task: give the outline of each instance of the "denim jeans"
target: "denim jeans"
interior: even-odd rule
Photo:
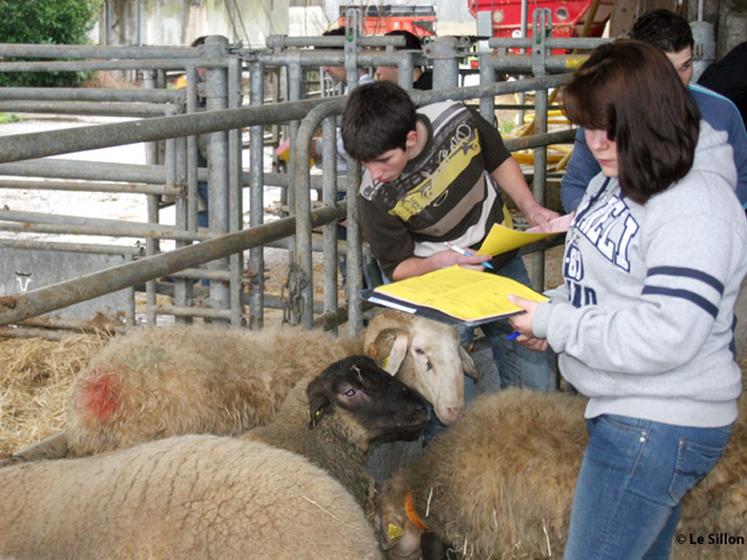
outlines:
[[[498,379],[486,378],[484,372],[478,384],[485,389],[503,389],[509,387],[523,387],[544,391],[552,391],[556,389],[556,376],[550,369],[547,352],[538,352],[528,349],[514,341],[505,340],[505,336],[514,332],[507,320],[502,320],[479,326],[490,345],[497,371]],[[509,277],[526,285],[530,283],[527,271],[521,258],[517,256],[495,272],[500,275]],[[424,432],[423,445],[427,445],[443,428],[431,409],[431,418]],[[471,379],[465,378],[464,394],[467,404],[478,394],[478,387]],[[459,331],[462,344],[468,344],[474,336],[473,329],[460,327]]]
[[[587,421],[589,443],[585,452],[576,485],[568,539],[564,556],[566,560],[605,560],[660,559],[669,558],[673,535],[680,515],[682,497],[713,468],[722,454],[731,434],[732,425],[721,428],[698,428],[672,425],[617,415],[603,415]]]
[[[537,352],[526,348],[517,342],[506,340],[506,336],[514,331],[506,319],[479,326],[490,345],[499,378],[497,385],[501,389],[512,387],[524,387],[544,391],[553,391],[556,387],[555,377],[550,368],[547,352]],[[497,274],[511,278],[526,285],[530,284],[528,274],[521,258],[517,256],[497,270]],[[469,340],[472,332],[462,334],[463,340]]]

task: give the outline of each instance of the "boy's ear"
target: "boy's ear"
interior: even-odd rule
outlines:
[[[406,150],[413,148],[417,146],[418,140],[418,134],[416,129],[408,132],[406,139]]]

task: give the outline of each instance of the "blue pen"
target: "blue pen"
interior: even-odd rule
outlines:
[[[444,242],[445,245],[451,250],[460,254],[464,256],[472,256],[476,253],[470,250],[462,248],[452,244],[451,242]],[[495,270],[494,266],[488,261],[480,263],[483,267],[493,270]]]
[[[513,332],[505,336],[505,339],[509,341],[513,341],[517,339],[521,334],[520,332],[516,331]]]

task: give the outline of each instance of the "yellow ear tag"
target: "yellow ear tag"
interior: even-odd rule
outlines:
[[[388,363],[388,357],[385,357],[383,361],[381,367],[382,369],[386,370]]]
[[[403,528],[393,523],[389,523],[387,527],[387,536],[390,541],[396,540],[404,536],[405,532]]]

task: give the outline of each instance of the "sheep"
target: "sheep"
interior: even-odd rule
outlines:
[[[388,375],[369,358],[364,356],[353,356],[334,363],[305,387],[301,383],[292,389],[273,421],[266,426],[253,429],[239,437],[263,442],[298,453],[326,470],[342,483],[360,504],[373,511],[374,483],[367,473],[364,464],[369,444],[396,441],[410,441],[416,439],[425,427],[428,419],[427,402],[414,390]],[[310,422],[314,430],[302,429]]]
[[[257,558],[380,558],[380,550],[359,503],[368,501],[358,492],[367,482],[361,468],[363,454],[371,442],[416,437],[428,421],[426,401],[364,356],[353,356],[331,365],[306,386],[296,386],[273,422],[237,438],[200,435],[179,436],[145,443],[131,448],[83,458],[25,463],[0,469],[0,483],[5,494],[0,502],[0,553],[20,558],[99,558],[104,550],[107,557],[244,558],[249,550]],[[344,475],[340,483],[318,467],[330,473]]]
[[[561,556],[567,534],[575,482],[588,439],[583,415],[586,398],[558,393],[551,394],[513,389],[478,397],[457,423],[436,438],[413,465],[398,472],[385,482],[379,496],[377,525],[380,531],[380,542],[391,559],[418,559],[421,553],[421,536],[432,534],[462,553],[463,559],[512,558],[548,558]],[[677,533],[695,536],[723,532],[733,535],[747,535],[747,467],[743,450],[747,444],[747,401],[740,399],[740,418],[726,452],[712,472],[685,497]],[[671,558],[679,560],[716,557],[735,560],[744,557],[744,547],[679,545],[674,542]]]
[[[345,560],[352,558],[380,559],[381,555],[375,536],[362,510],[340,484],[301,456],[260,443],[209,435],[193,435],[165,439],[114,452],[84,458],[27,463],[0,469],[4,497],[0,502],[0,554],[19,559],[173,558],[178,559],[206,558],[237,559],[250,557],[279,559],[326,558]]]
[[[455,329],[435,321],[388,311],[373,318],[366,332],[365,340],[337,338],[329,334],[292,327],[251,331],[192,326],[138,329],[109,343],[78,375],[67,408],[64,436],[70,456],[79,456],[130,446],[153,439],[188,433],[235,434],[270,421],[289,389],[330,363],[345,356],[365,351],[387,370],[418,390],[435,405],[436,414],[443,423],[450,424],[460,415],[464,404],[464,372],[474,377],[478,374],[470,356],[461,346]],[[27,459],[46,458],[39,453],[27,450],[18,454]]]

